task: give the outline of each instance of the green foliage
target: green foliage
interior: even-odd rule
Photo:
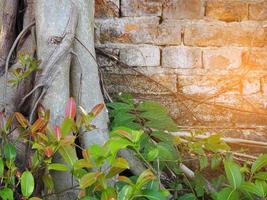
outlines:
[[[13,78],[8,81],[13,87],[18,87],[21,82],[25,79],[30,76],[30,74],[34,72],[39,70],[38,65],[39,67],[39,61],[35,59],[34,59],[28,55],[20,55],[19,54],[18,59],[20,65],[17,67],[11,70],[11,74]]]
[[[61,124],[51,127],[49,121],[50,113],[41,106],[38,109],[38,116],[35,122],[31,124],[21,113],[16,112],[7,117],[4,113],[0,113],[0,131],[2,139],[1,143],[0,174],[1,182],[0,195],[1,199],[12,200],[16,198],[34,200],[40,200],[40,197],[32,197],[36,187],[36,178],[43,181],[43,185],[48,193],[53,193],[55,186],[51,175],[51,171],[69,171],[79,183],[80,192],[78,198],[82,200],[141,200],[145,199],[152,200],[160,200],[169,199],[171,194],[179,200],[212,199],[216,200],[267,199],[267,154],[261,155],[251,165],[235,162],[228,146],[221,138],[219,134],[214,134],[201,140],[196,137],[202,131],[194,131],[190,136],[183,138],[173,136],[170,132],[178,130],[175,123],[168,114],[167,109],[155,102],[150,101],[136,102],[130,95],[121,95],[118,102],[107,104],[110,109],[111,126],[110,137],[104,145],[92,145],[86,149],[77,145],[75,141],[80,135],[97,128],[91,124],[104,107],[104,104],[98,104],[89,112],[80,107],[77,112],[74,99],[70,98],[66,106],[64,119]],[[15,128],[20,134],[17,140],[28,141],[33,153],[25,163],[25,170],[19,169],[16,165],[17,149],[7,138]],[[118,156],[118,152],[123,149],[130,149],[148,168],[138,176],[125,177],[122,173],[130,168],[127,159]],[[194,177],[189,179],[179,166],[184,163],[194,167]],[[53,158],[58,153],[67,164],[55,163]],[[73,149],[74,145],[81,150],[82,157],[78,160]],[[206,178],[207,171],[216,174],[212,181]],[[115,183],[114,187],[110,187],[110,181]],[[23,60],[25,65],[29,61]]]
[[[27,198],[30,197],[33,192],[34,188],[34,179],[32,173],[28,171],[27,171],[23,172],[23,173],[21,177],[21,189],[23,196]]]
[[[121,95],[119,99],[122,102],[117,102],[106,104],[112,110],[111,114],[112,122],[111,127],[113,128],[115,127],[126,126],[132,129],[138,130],[143,129],[149,129],[153,130],[155,129],[161,131],[176,131],[177,127],[176,123],[172,120],[168,114],[168,111],[158,103],[151,101],[145,101],[137,103],[134,102],[131,96],[127,95]]]
[[[123,138],[118,141],[113,148],[118,149],[121,143],[121,148],[129,148],[135,151],[138,155],[156,175],[158,175],[165,172],[175,174],[176,179],[169,179],[170,183],[164,185],[179,194],[179,199],[200,199],[211,198],[217,200],[229,200],[266,198],[266,187],[267,173],[262,171],[267,165],[267,159],[266,155],[260,156],[252,165],[250,170],[247,166],[240,167],[238,163],[234,162],[230,153],[224,155],[222,152],[229,152],[230,148],[226,143],[222,141],[219,134],[214,134],[209,137],[202,139],[196,139],[197,135],[203,133],[200,131],[193,131],[190,137],[186,138],[186,143],[181,141],[181,138],[170,135],[168,132],[177,131],[176,125],[168,115],[168,111],[163,107],[157,103],[151,101],[135,102],[130,95],[119,95],[118,102],[107,104],[110,109],[111,127],[112,131],[111,136],[117,134]],[[199,164],[198,172],[196,168],[195,178],[191,180],[184,178],[179,166],[179,162],[186,162],[191,159],[192,154],[196,159]],[[223,164],[225,175],[219,175],[210,182],[207,181],[204,176],[205,170],[211,169],[218,172]],[[129,199],[128,195],[130,196],[133,192],[133,188],[128,185],[122,189],[122,196]],[[133,136],[136,131],[143,133],[139,143],[133,142]],[[215,194],[211,192],[210,187],[217,191]],[[128,183],[131,180],[125,178]],[[182,192],[182,190],[188,190],[188,192]]]

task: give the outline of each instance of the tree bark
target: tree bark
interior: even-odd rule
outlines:
[[[64,109],[67,100],[70,95],[70,87],[72,96],[76,97],[77,103],[89,111],[92,108],[97,104],[103,102],[103,98],[100,90],[97,65],[95,61],[94,42],[94,15],[93,10],[94,6],[93,1],[83,0],[77,0],[74,5],[71,0],[63,0],[59,1],[49,0],[37,0],[35,13],[36,23],[37,47],[37,57],[42,60],[42,74],[38,77],[35,85],[43,84],[41,80],[45,80],[43,91],[38,94],[38,96],[45,90],[45,94],[43,100],[44,105],[51,110],[51,123],[58,124],[63,120]],[[81,138],[82,145],[86,147],[94,143],[103,144],[107,138],[107,113],[103,112],[95,121],[95,125],[99,128],[92,133],[90,132]],[[55,191],[60,192],[72,187],[77,184],[70,173],[64,172],[56,172],[53,174],[55,186]],[[75,199],[77,194],[72,190],[58,194],[57,199]],[[58,154],[54,162],[65,163]],[[93,57],[86,51],[90,51],[94,57]],[[36,105],[36,98],[33,104]],[[78,42],[79,40],[83,45]]]
[[[89,111],[97,104],[104,102],[99,83],[98,69],[95,57],[94,42],[94,0],[25,0],[26,5],[23,22],[24,29],[35,20],[36,27],[26,31],[23,37],[18,40],[18,46],[13,44],[18,33],[16,33],[16,15],[18,12],[18,4],[19,0],[6,0],[0,2],[0,9],[3,24],[0,37],[0,77],[0,92],[1,96],[0,101],[1,110],[4,109],[9,113],[16,111],[21,111],[29,116],[30,121],[34,122],[34,113],[36,106],[39,102],[51,111],[51,125],[59,125],[64,117],[64,109],[69,96],[75,96],[77,104]],[[3,76],[6,71],[5,67],[7,58],[12,46],[15,47],[14,55],[22,52],[34,56],[41,61],[40,67],[42,71],[37,73],[35,77],[29,77],[16,89],[9,86],[5,87],[7,79],[10,79],[10,74]],[[107,112],[103,111],[94,121],[94,125],[98,128],[94,131],[83,135],[80,140],[83,147],[87,147],[92,144],[102,144],[108,139],[108,119]],[[67,190],[77,184],[70,172],[57,172],[53,174],[56,195],[50,199],[77,199],[77,193],[75,190]],[[22,105],[21,103],[24,96],[36,86],[40,86],[35,91]],[[61,163],[65,163],[58,154],[53,162]],[[22,153],[25,153],[25,145],[22,143],[23,147],[17,147],[23,149]],[[11,68],[17,67],[20,63],[16,62]],[[76,154],[74,147],[72,152]],[[15,133],[12,137],[17,137]],[[37,49],[37,55],[34,54]]]
[[[5,70],[5,63],[10,49],[15,39],[16,35],[16,18],[18,7],[18,1],[16,0],[5,0],[3,3],[2,23],[2,27],[0,37],[1,35],[0,42],[0,75],[4,75],[3,74]]]
[[[50,124],[55,125],[59,125],[62,121],[64,117],[64,109],[67,101],[70,95],[69,86],[69,76],[71,60],[71,56],[70,52],[74,38],[75,31],[77,23],[77,14],[76,7],[69,1],[38,0],[36,4],[35,15],[36,20],[37,50],[37,55],[38,59],[42,60],[42,73],[36,78],[36,85],[40,84],[44,84],[43,90],[39,93],[37,93],[37,97],[33,103],[33,110],[39,98],[43,97],[39,95],[45,94],[43,98],[43,105],[50,110],[51,114]],[[78,195],[71,190],[62,192],[68,188],[74,187],[77,183],[70,172],[61,172],[57,171],[52,174],[55,187],[55,192],[59,193],[57,196],[58,199],[74,199]],[[56,155],[53,162],[66,164],[60,156],[61,155]],[[75,148],[73,148],[73,154],[75,154]],[[60,41],[56,41],[57,37]],[[47,82],[47,78],[51,79]]]
[[[74,43],[74,51],[77,55],[77,57],[73,59],[71,70],[71,83],[72,88],[71,93],[75,97],[77,101],[85,110],[89,111],[96,105],[104,102],[100,87],[98,72],[98,68],[95,57],[94,36],[94,0],[76,0],[75,3],[79,10],[79,21],[76,32],[76,39]],[[89,133],[85,134],[81,137],[81,143],[83,147],[87,147],[92,144],[103,144],[107,140],[108,136],[108,125],[107,127],[108,119],[107,111],[106,109],[100,113],[100,115],[92,122],[96,125],[97,129]]]

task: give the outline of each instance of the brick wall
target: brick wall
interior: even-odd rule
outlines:
[[[98,56],[98,60],[103,69],[107,88],[110,93],[129,92],[139,99],[147,99],[151,98],[160,102],[169,107],[173,116],[180,125],[191,127],[207,127],[216,129],[220,128],[246,130],[242,133],[259,133],[254,130],[258,129],[260,134],[264,134],[267,123],[267,0],[96,0],[96,42],[97,46],[119,57],[119,59],[131,67],[127,69],[118,69],[117,64],[106,59],[102,56]],[[136,73],[130,68],[140,71],[164,86],[162,87],[149,79]]]

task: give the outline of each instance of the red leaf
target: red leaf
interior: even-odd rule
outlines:
[[[47,121],[46,123],[43,119],[39,118],[40,119],[37,119],[33,125],[32,124],[31,130],[33,134],[37,132],[38,131],[42,132],[46,126],[47,125]]]
[[[71,97],[70,97],[66,105],[65,112],[65,117],[74,119],[76,114],[76,104],[73,98]]]
[[[56,126],[55,129],[55,135],[57,139],[57,141],[60,141],[62,134],[59,126]]]
[[[15,174],[16,177],[20,178],[21,176],[21,172],[17,170]]]
[[[29,123],[28,122],[27,120],[21,113],[17,112],[15,114],[16,118],[19,123],[23,128],[27,128]]]
[[[49,146],[45,148],[44,151],[45,156],[49,158],[53,155],[53,151],[52,147]]]
[[[104,106],[104,104],[102,103],[97,105],[91,110],[91,114],[92,112],[94,116],[96,116],[103,110]]]

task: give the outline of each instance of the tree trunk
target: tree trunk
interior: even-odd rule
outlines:
[[[94,39],[94,0],[88,0],[26,0],[23,27],[25,28],[35,20],[35,35],[30,27],[19,41],[19,45],[15,49],[14,55],[22,51],[41,60],[40,68],[43,70],[35,75],[33,82],[30,76],[16,89],[6,86],[7,79],[9,79],[9,74],[5,70],[6,63],[11,68],[17,65],[10,66],[7,60],[11,47],[17,35],[15,26],[18,22],[15,17],[18,12],[19,0],[5,0],[4,7],[0,5],[0,11],[3,10],[2,19],[3,27],[1,30],[0,46],[1,44],[0,55],[1,59],[0,72],[2,72],[0,79],[1,107],[10,113],[19,109],[28,115],[30,121],[34,121],[35,112],[37,104],[41,103],[51,111],[51,124],[54,125],[60,124],[64,116],[64,109],[69,96],[74,96],[78,105],[80,105],[88,111],[96,105],[103,102],[103,97],[100,89],[97,64],[95,60]],[[68,189],[77,185],[70,172],[55,172],[53,175],[56,196],[50,199],[76,199],[77,191]],[[107,112],[102,112],[93,123],[98,127],[95,131],[85,134],[80,138],[82,146],[86,147],[92,144],[103,144],[107,138],[107,125],[108,121]],[[25,95],[34,88],[34,94],[23,103],[20,109],[18,106],[22,101],[22,97]],[[58,154],[54,162],[61,163],[65,163]],[[72,153],[76,154],[74,148]]]

